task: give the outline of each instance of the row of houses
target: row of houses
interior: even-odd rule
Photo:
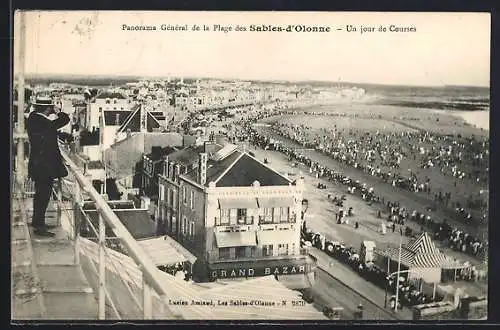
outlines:
[[[127,217],[127,226],[133,232],[144,230],[154,237],[168,235],[195,256],[196,260],[192,268],[194,280],[201,281],[232,278],[244,278],[271,274],[288,277],[300,287],[309,287],[312,280],[314,263],[300,246],[301,212],[304,186],[302,179],[292,180],[252,156],[243,148],[227,142],[222,138],[213,136],[208,140],[201,136],[186,135],[182,133],[161,131],[161,119],[141,104],[130,102],[121,93],[100,93],[81,116],[87,124],[93,127],[92,132],[100,130],[98,144],[81,146],[96,179],[106,183],[115,190],[114,199],[135,199],[141,216]]]

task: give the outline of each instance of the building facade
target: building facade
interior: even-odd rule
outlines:
[[[164,175],[159,177],[159,206],[166,233],[175,238],[198,258],[193,275],[200,280],[211,280],[272,275],[292,275],[307,276],[312,273],[314,263],[304,250],[300,248],[301,206],[304,186],[302,179],[292,181],[246,153],[235,149],[235,146],[228,145],[210,152],[205,144],[204,150],[190,151],[192,156],[186,157],[187,163],[173,160],[180,157],[174,153],[169,156],[165,163]],[[177,153],[187,152],[182,150]]]

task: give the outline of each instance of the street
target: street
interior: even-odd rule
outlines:
[[[387,320],[402,319],[401,315],[395,315],[387,310],[373,303],[362,296],[358,293],[330,275],[330,274],[321,268],[317,268],[315,272],[316,276],[315,284],[313,287],[314,303],[321,311],[323,306],[327,306],[332,308],[339,307],[343,307],[344,309],[340,318],[344,320],[346,319],[350,320],[354,319],[354,313],[360,303],[363,307],[363,320]]]

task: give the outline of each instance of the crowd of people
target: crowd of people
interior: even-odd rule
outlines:
[[[301,244],[304,246],[313,246],[323,251],[330,256],[347,265],[357,272],[360,276],[387,291],[394,296],[396,292],[397,281],[389,276],[386,270],[383,270],[373,263],[366,263],[360,257],[360,252],[353,247],[349,247],[339,242],[331,242],[319,233],[314,233],[308,229],[304,224],[301,234]],[[433,297],[418,290],[415,284],[408,281],[405,276],[400,276],[399,287],[399,304],[409,307],[421,304],[439,301],[443,299],[442,295],[437,294]],[[394,304],[394,297],[387,299]]]
[[[304,164],[313,173],[318,177],[325,178],[330,181],[347,186],[348,191],[359,196],[370,204],[379,204],[383,209],[389,213],[388,220],[403,226],[407,220],[418,222],[421,226],[421,230],[429,230],[434,236],[434,238],[444,242],[451,248],[480,258],[485,257],[487,246],[487,241],[460,230],[449,225],[446,220],[440,221],[433,219],[426,211],[408,210],[396,201],[386,201],[375,193],[374,189],[339,172],[335,171],[313,161],[307,156],[296,149],[287,147],[277,141],[258,133],[256,129],[251,125],[257,121],[271,115],[262,113],[254,117],[239,121],[238,123],[243,129],[237,131],[237,138],[248,142],[263,149],[275,150],[284,154],[292,161]],[[408,230],[404,233],[408,235]]]
[[[318,150],[338,161],[374,176],[378,177],[389,184],[417,193],[421,192],[434,197],[434,201],[444,207],[453,206],[458,211],[465,211],[465,217],[468,221],[472,221],[475,212],[477,220],[485,221],[486,215],[485,209],[486,201],[479,194],[472,196],[469,189],[465,189],[467,196],[465,202],[462,196],[453,196],[450,191],[443,192],[438,184],[444,182],[453,182],[453,186],[442,187],[449,190],[456,189],[458,183],[468,187],[472,186],[483,187],[488,183],[488,140],[475,137],[470,137],[439,135],[426,132],[382,132],[378,131],[373,133],[353,129],[325,128],[318,130],[304,124],[290,124],[277,122],[272,125],[273,131],[306,147]],[[431,175],[420,170],[436,166],[439,171],[433,171]],[[401,170],[408,167],[408,173]],[[437,181],[436,187],[431,186]],[[457,201],[451,202],[452,197]]]

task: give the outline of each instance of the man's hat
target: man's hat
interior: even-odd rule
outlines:
[[[43,106],[47,107],[50,106],[54,106],[54,104],[52,98],[44,96],[40,96],[36,98],[35,102],[31,103],[35,106]]]

